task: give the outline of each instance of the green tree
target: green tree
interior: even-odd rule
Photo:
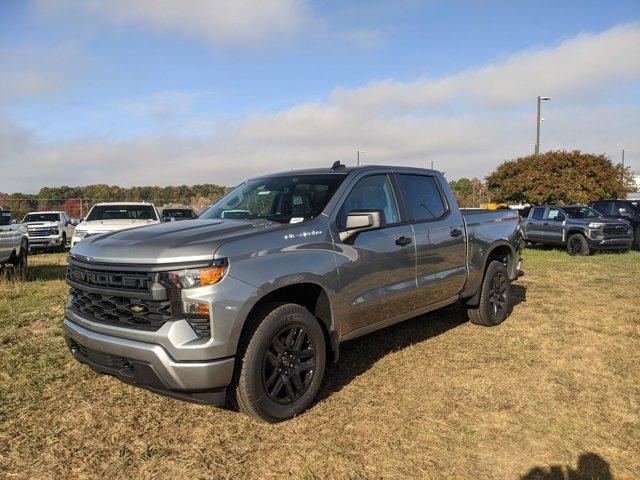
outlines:
[[[631,170],[620,165],[615,165],[605,154],[591,154],[575,151],[551,151],[537,156],[531,155],[504,162],[485,179],[492,201],[537,204],[582,204],[600,199],[622,198],[630,191],[633,178]]]

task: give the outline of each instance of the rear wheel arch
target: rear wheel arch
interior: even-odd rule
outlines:
[[[485,256],[482,272],[476,293],[472,296],[464,300],[464,304],[471,307],[479,305],[482,291],[482,287],[486,274],[488,268],[492,261],[496,260],[506,265],[507,271],[511,275],[516,267],[516,252],[511,244],[504,242],[496,242],[489,247]]]

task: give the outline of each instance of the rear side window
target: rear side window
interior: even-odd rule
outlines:
[[[398,178],[407,207],[410,218],[416,221],[433,219],[441,217],[446,211],[446,207],[434,177],[430,176],[401,174]]]
[[[545,208],[543,207],[537,207],[533,209],[532,218],[542,220],[544,216]]]

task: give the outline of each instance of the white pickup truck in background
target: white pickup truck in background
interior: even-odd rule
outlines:
[[[10,264],[17,268],[25,269],[27,265],[29,243],[26,226],[20,224],[12,223],[11,217],[11,213],[0,206],[0,270],[2,270],[6,264]]]
[[[41,212],[29,212],[23,219],[21,223],[26,225],[28,231],[30,250],[40,249],[58,248],[63,250],[72,237],[76,222],[69,217],[66,212],[60,211],[45,211]]]
[[[87,237],[132,228],[160,223],[160,217],[156,208],[153,204],[146,202],[111,202],[107,203],[98,203],[93,206],[87,216],[75,229],[72,239],[72,246]]]

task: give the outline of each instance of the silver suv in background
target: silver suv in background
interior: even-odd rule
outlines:
[[[218,201],[196,220],[169,223],[109,233],[87,239],[72,247],[67,275],[70,292],[63,326],[70,351],[77,360],[121,380],[171,396],[220,406],[230,399],[245,413],[268,422],[282,421],[306,410],[318,392],[327,363],[339,359],[339,343],[457,302],[465,304],[471,322],[487,326],[500,324],[509,315],[512,301],[511,282],[520,276],[521,233],[517,211],[460,210],[450,187],[440,172],[414,168],[372,166],[349,168],[336,164],[331,168],[285,172],[247,180]]]
[[[21,223],[27,226],[30,247],[32,250],[58,247],[63,250],[72,237],[76,221],[71,219],[64,211],[43,211],[41,212],[30,212],[23,218]]]

